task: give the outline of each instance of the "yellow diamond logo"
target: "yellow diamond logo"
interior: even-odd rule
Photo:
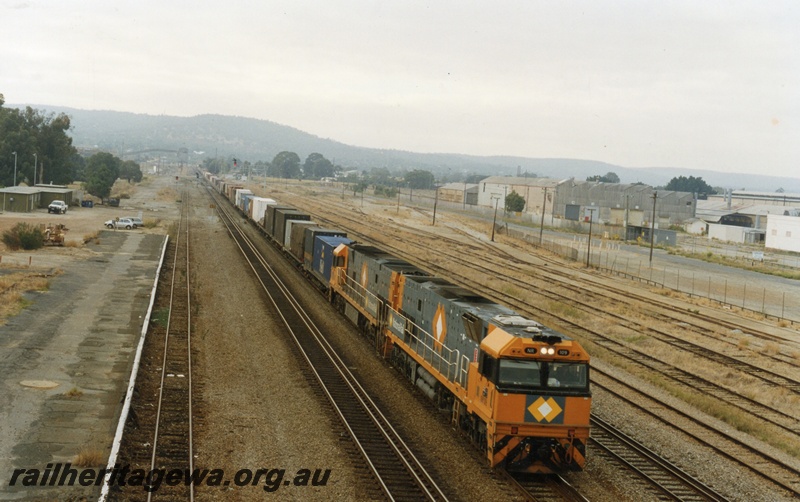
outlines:
[[[544,397],[540,397],[528,407],[528,411],[540,422],[544,420],[550,422],[554,419],[563,411],[556,401],[551,397],[545,400]]]

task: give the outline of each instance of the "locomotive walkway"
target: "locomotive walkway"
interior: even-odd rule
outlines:
[[[139,232],[103,231],[97,244],[88,244],[97,253],[93,258],[72,262],[61,275],[51,278],[49,291],[26,296],[32,303],[0,329],[0,500],[78,500],[82,498],[96,499],[101,488],[97,486],[22,486],[22,475],[14,486],[8,486],[15,469],[37,469],[43,473],[49,464],[73,462],[80,452],[96,454],[100,460],[93,468],[105,466],[127,386],[135,350],[140,335],[164,242],[166,236]]]

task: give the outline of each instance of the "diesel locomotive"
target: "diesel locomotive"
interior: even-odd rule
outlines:
[[[583,469],[590,429],[591,392],[589,382],[589,355],[576,341],[487,298],[426,271],[375,246],[358,243],[348,238],[345,231],[321,227],[307,214],[268,198],[258,197],[238,185],[206,173],[204,178],[249,218],[310,277],[314,279],[329,301],[373,343],[380,356],[392,362],[418,389],[452,417],[453,421],[485,455],[490,466],[518,472],[544,473]]]

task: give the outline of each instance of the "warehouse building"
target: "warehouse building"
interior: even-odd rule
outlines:
[[[648,226],[655,219],[656,227],[666,227],[672,224],[679,224],[694,217],[696,206],[695,199],[692,193],[661,190],[656,191],[648,185],[593,182],[570,179],[503,177],[488,177],[481,181],[479,186],[478,205],[492,207],[513,191],[522,196],[526,201],[524,213],[535,215],[551,215],[550,224],[557,225],[557,220],[584,222],[589,220],[622,226]]]

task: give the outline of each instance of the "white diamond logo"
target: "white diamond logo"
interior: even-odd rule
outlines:
[[[553,410],[551,406],[545,400],[537,409],[539,412],[543,417],[547,417],[552,411]]]

